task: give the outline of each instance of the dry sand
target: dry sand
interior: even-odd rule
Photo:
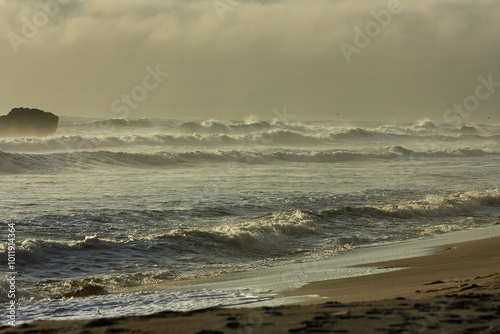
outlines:
[[[163,312],[155,315],[106,319],[74,321],[40,321],[15,327],[1,327],[0,333],[213,333],[376,333],[500,333],[500,237],[444,246],[442,252],[435,255],[380,263],[369,265],[380,267],[407,267],[409,269],[368,276],[311,283],[295,291],[287,292],[286,296],[319,295],[327,298],[320,301],[285,306],[236,309],[212,309],[193,312]]]

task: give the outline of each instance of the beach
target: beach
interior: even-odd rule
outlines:
[[[500,164],[500,125],[474,124],[476,135],[471,136],[460,127],[424,120],[413,123],[371,122],[222,120],[104,119],[61,117],[56,135],[44,138],[0,138],[0,210],[4,237],[10,236],[12,245],[0,244],[0,266],[16,273],[15,294],[7,283],[11,277],[4,273],[0,302],[5,308],[16,301],[16,326],[30,326],[48,321],[100,321],[128,317],[149,317],[164,312],[195,312],[196,316],[208,315],[201,310],[222,308],[273,308],[294,304],[320,305],[329,301],[342,303],[376,301],[402,297],[411,299],[433,297],[427,290],[460,285],[463,280],[496,274],[495,259],[487,264],[481,248],[470,251],[479,258],[460,257],[446,245],[500,237],[500,190],[497,178]],[[413,262],[437,252],[451,257],[445,264]],[[5,315],[0,325],[9,325],[10,319]],[[443,281],[427,289],[424,284]],[[210,321],[194,321],[202,326]]]
[[[1,327],[0,333],[204,333],[382,333],[500,333],[500,236],[479,240],[443,245],[436,254],[369,264],[381,268],[403,268],[407,269],[371,275],[310,283],[298,289],[281,294],[285,296],[317,295],[324,298],[290,305],[235,308],[215,308],[186,312],[162,312],[151,315],[85,320],[55,321],[38,321],[14,327]]]

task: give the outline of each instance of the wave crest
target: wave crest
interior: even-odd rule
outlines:
[[[447,217],[466,216],[471,214],[477,209],[482,206],[500,206],[500,189],[490,189],[482,192],[476,191],[446,195],[433,194],[426,196],[421,200],[375,207],[373,206],[351,207],[350,206],[326,210],[325,213],[332,215],[343,215],[365,217],[391,217],[405,219],[424,217],[434,217],[432,218]]]
[[[42,173],[51,172],[66,168],[93,168],[114,166],[131,167],[137,168],[170,166],[187,163],[232,163],[265,164],[285,161],[290,162],[325,163],[336,163],[350,161],[368,161],[374,159],[397,160],[443,158],[477,157],[489,155],[500,155],[500,150],[468,149],[470,148],[422,152],[408,149],[401,146],[393,146],[378,150],[363,152],[344,150],[309,151],[305,150],[279,150],[272,152],[228,150],[177,152],[136,153],[101,151],[89,151],[62,153],[36,154],[5,153],[0,151],[0,172],[7,173],[26,173],[33,172]]]

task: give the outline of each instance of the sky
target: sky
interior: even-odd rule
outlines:
[[[500,122],[500,2],[496,0],[388,0],[181,0],[0,0],[0,114],[5,114],[14,107],[37,107],[58,115],[111,118],[242,119],[249,117],[268,119],[290,115],[297,119],[409,121],[427,118],[440,122]]]

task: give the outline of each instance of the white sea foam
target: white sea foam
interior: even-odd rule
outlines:
[[[96,319],[137,315],[145,315],[168,311],[187,311],[215,307],[223,305],[228,306],[269,300],[274,297],[259,295],[262,291],[254,289],[214,290],[203,289],[194,291],[152,292],[141,292],[125,294],[117,294],[84,298],[75,298],[59,300],[49,300],[28,304],[20,305],[17,311],[19,315],[16,322],[20,324],[40,320]],[[8,321],[2,320],[4,325]]]
[[[386,144],[400,142],[422,141],[428,144],[438,144],[444,142],[459,142],[491,140],[497,143],[500,139],[500,127],[491,125],[472,125],[457,127],[435,124],[427,120],[411,125],[382,125],[374,126],[368,123],[361,127],[355,125],[341,126],[335,123],[291,122],[286,123],[278,120],[272,121],[233,122],[217,120],[193,121],[176,121],[141,119],[129,120],[121,119],[85,121],[81,120],[72,122],[63,118],[59,130],[55,136],[47,138],[22,138],[0,139],[0,151],[7,152],[60,151],[103,150],[122,148],[154,146],[159,149],[163,146],[204,146],[217,147],[258,145],[259,146],[271,146],[338,145],[345,145],[351,141],[360,142],[368,140],[385,142]]]

